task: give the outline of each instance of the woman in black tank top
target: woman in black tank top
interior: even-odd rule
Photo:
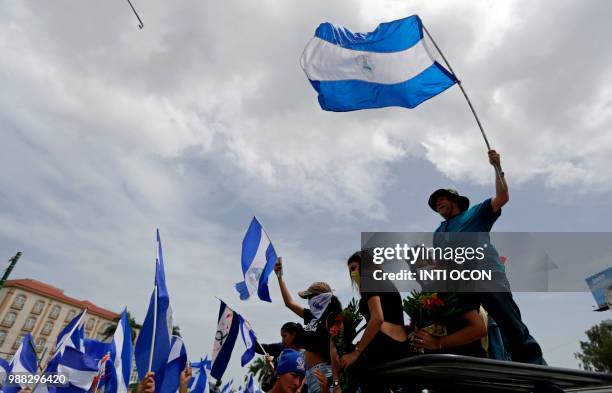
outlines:
[[[373,381],[367,377],[367,370],[375,366],[410,356],[412,352],[404,324],[402,301],[400,294],[391,283],[375,292],[365,292],[360,284],[360,277],[369,272],[373,265],[366,251],[361,251],[352,255],[346,262],[354,284],[359,290],[361,298],[359,302],[359,309],[367,323],[363,336],[356,346],[354,351],[343,356],[340,360],[340,366],[349,372],[352,388],[356,390],[357,384],[363,393],[378,392],[385,392],[384,381]]]

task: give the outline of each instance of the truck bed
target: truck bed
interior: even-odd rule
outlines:
[[[571,369],[535,365],[513,362],[445,354],[416,356],[388,363],[369,370],[371,377],[390,383],[395,386],[404,386],[410,388],[427,389],[434,392],[533,392],[539,385],[552,383],[567,392],[599,393],[612,392],[612,374],[607,374]]]

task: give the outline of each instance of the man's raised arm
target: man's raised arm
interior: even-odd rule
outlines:
[[[495,179],[495,184],[496,192],[495,196],[491,200],[492,208],[494,213],[497,213],[509,200],[508,184],[507,185],[503,170],[501,168],[500,155],[494,150],[488,151],[489,161],[493,166],[498,168],[501,175],[501,179],[496,172]]]

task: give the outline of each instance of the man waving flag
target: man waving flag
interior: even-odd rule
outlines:
[[[413,108],[428,99],[442,92],[457,82],[456,77],[434,60],[423,40],[423,26],[419,17],[415,15],[409,17],[380,25],[371,33],[354,33],[343,27],[327,23],[321,24],[304,50],[301,59],[301,64],[314,89],[319,93],[318,98],[321,108],[328,111],[346,111],[393,106]]]
[[[169,294],[166,286],[164,268],[162,247],[158,229],[157,234],[157,251],[156,268],[154,288],[147,313],[135,346],[135,358],[140,381],[145,378],[147,372],[152,371],[155,373],[155,381],[156,391],[158,391],[162,385],[164,374],[164,370],[170,353],[172,324],[172,311],[170,303]]]
[[[255,291],[261,300],[271,302],[268,286],[268,277],[272,271],[277,258],[275,250],[270,240],[259,221],[254,216],[242,242],[242,269],[244,280],[236,284],[236,288],[240,295],[241,300],[247,300]]]

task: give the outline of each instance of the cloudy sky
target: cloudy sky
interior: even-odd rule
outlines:
[[[425,204],[432,189],[452,185],[479,202],[493,193],[493,172],[486,159],[486,148],[457,86],[413,110],[393,108],[339,114],[323,112],[297,61],[317,25],[327,20],[357,31],[372,31],[378,23],[419,13],[470,93],[493,145],[501,154],[512,197],[495,229],[499,231],[610,231],[612,183],[612,53],[606,38],[612,35],[612,3],[604,1],[442,1],[350,0],[295,2],[276,0],[174,1],[134,1],[145,25],[141,31],[126,1],[6,1],[0,2],[0,166],[0,245],[6,259],[20,249],[25,254],[12,276],[35,278],[65,289],[67,293],[118,311],[126,305],[142,320],[150,294],[154,271],[155,228],[160,228],[165,251],[167,279],[177,324],[181,326],[191,358],[203,357],[212,347],[219,296],[251,320],[263,342],[276,340],[281,323],[295,318],[283,308],[276,282],[270,284],[274,303],[240,302],[232,286],[239,278],[240,241],[253,214],[261,220],[285,262],[287,283],[295,293],[315,280],[327,279],[345,301],[352,296],[343,260],[359,246],[360,231],[428,231],[441,221]],[[533,335],[541,342],[548,361],[555,366],[578,367],[573,355],[585,330],[609,315],[592,312],[593,298],[585,293],[519,293],[515,295]],[[234,363],[229,374],[239,379],[241,370]]]

